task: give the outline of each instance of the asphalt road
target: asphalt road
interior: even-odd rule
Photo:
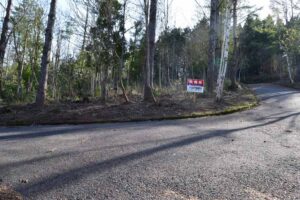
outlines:
[[[253,89],[262,100],[260,106],[251,110],[224,116],[195,119],[168,121],[93,125],[67,126],[50,126],[7,128],[0,128],[0,177],[4,183],[8,183],[28,199],[107,199],[120,200],[134,199],[138,200],[149,199],[163,200],[168,199],[192,200],[201,199],[300,199],[300,127],[299,123],[300,105],[300,92],[272,85],[252,85]]]

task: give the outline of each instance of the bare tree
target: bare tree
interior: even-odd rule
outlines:
[[[295,17],[298,17],[300,8],[299,9],[300,3],[300,1],[299,0],[293,1],[295,0],[271,0],[271,6],[270,6],[273,11],[277,16],[281,15],[285,21],[286,25],[287,24]]]
[[[41,106],[43,106],[45,102],[45,98],[47,85],[48,67],[49,62],[50,58],[51,49],[53,36],[53,32],[55,21],[56,9],[56,5],[57,1],[55,0],[51,0],[50,9],[49,13],[48,18],[47,26],[45,34],[45,41],[43,49],[42,61],[41,62],[41,71],[40,76],[39,85],[36,98],[36,105]]]

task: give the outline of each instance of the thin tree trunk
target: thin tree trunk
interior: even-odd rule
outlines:
[[[35,22],[34,37],[33,35],[34,41],[34,46],[32,50],[32,52],[30,52],[30,60],[31,72],[30,79],[27,90],[28,94],[31,90],[32,92],[33,84],[34,80],[37,84],[38,81],[36,75],[36,68],[38,60],[39,52],[39,45],[38,45],[40,38],[40,30],[37,24],[37,17],[35,18]]]
[[[126,93],[126,92],[122,79],[121,73],[124,68],[125,64],[124,61],[125,63],[124,55],[125,57],[125,25],[126,7],[127,1],[124,1],[123,8],[123,15],[121,27],[122,35],[122,50],[121,55],[120,64],[117,74],[118,72],[118,77],[119,83],[121,87],[124,99],[125,99],[126,103],[130,102],[129,101],[129,99]]]
[[[289,77],[291,84],[294,84],[294,81],[291,70],[291,64],[290,59],[288,53],[286,53],[286,57],[285,55],[287,62],[288,67],[287,65]]]
[[[169,52],[169,48],[167,48],[166,57],[168,58],[166,60],[167,64],[166,62],[167,66],[167,78],[166,76],[167,80],[167,86],[168,88],[171,84],[170,71],[170,59]]]
[[[119,87],[118,85],[119,81],[119,71],[120,65],[114,65],[112,70],[113,80],[113,86],[115,93],[116,97],[117,96]],[[121,58],[120,59],[121,61]]]
[[[221,101],[224,87],[224,83],[227,69],[228,58],[229,46],[230,28],[231,24],[231,2],[228,2],[229,5],[227,6],[226,11],[226,15],[224,25],[224,33],[222,49],[221,59],[218,77],[217,83],[217,87],[216,92],[217,92],[216,99],[217,102]]]
[[[239,0],[232,0],[233,4],[233,40],[233,57],[232,68],[230,71],[230,76],[231,84],[230,88],[234,90],[238,88],[238,86],[236,76],[237,76],[238,54],[237,39],[238,41],[237,34],[237,1]]]
[[[18,73],[18,83],[17,90],[17,94],[19,101],[22,98],[23,94],[22,80],[23,70],[23,62],[21,61],[16,62],[18,63],[18,68],[17,66],[18,70],[17,69]]]
[[[107,89],[108,73],[108,66],[103,66],[103,76],[102,76],[103,78],[101,82],[101,98],[103,102],[106,102],[107,98]]]
[[[55,55],[55,60],[53,72],[53,94],[52,94],[54,99],[57,100],[57,74],[60,64],[61,48],[61,31],[59,31],[57,41],[57,45]]]
[[[53,36],[53,31],[55,22],[56,6],[56,0],[51,0],[50,9],[49,13],[48,18],[47,26],[45,34],[45,43],[44,43],[42,59],[41,64],[41,71],[40,76],[39,85],[36,98],[36,105],[41,106],[45,105],[45,100],[47,84],[48,70],[48,66],[50,58],[51,49]]]
[[[90,85],[91,83],[90,89],[90,93],[93,98],[95,93],[95,91],[94,93],[95,89],[95,77],[94,79],[95,76],[93,72],[91,75],[91,81]]]
[[[156,24],[157,4],[157,0],[151,0],[150,11],[148,28],[147,35],[147,60],[145,73],[144,88],[144,101],[152,102],[156,102],[155,98],[152,91],[151,82],[151,66],[154,66],[154,56],[155,44]]]
[[[13,36],[14,45],[16,57],[17,65],[17,74],[18,72],[17,79],[17,96],[20,101],[23,95],[22,79],[23,71],[23,66],[27,44],[28,34],[28,30],[25,31],[24,41],[17,41],[17,39],[15,31],[12,32]],[[23,46],[21,49],[20,45],[24,45]]]
[[[159,62],[158,67],[158,78],[159,88],[163,87],[162,86],[162,79],[161,81],[162,77],[161,79],[162,75],[162,59],[163,61],[162,55],[163,55],[161,52],[159,57],[160,57],[158,64]]]
[[[108,71],[109,67],[108,64],[105,64],[103,67],[103,77],[101,87],[101,91],[102,97],[101,97],[103,102],[106,102],[108,94],[107,86],[108,80]],[[112,5],[109,5],[106,7],[107,11],[107,17],[106,15],[108,26],[108,34],[111,39],[113,37],[113,33],[112,16],[111,9]],[[106,42],[108,42],[107,49],[107,50],[111,52],[110,56],[111,55],[113,55],[113,45],[111,41],[110,40]],[[111,4],[111,1],[108,2]],[[115,68],[114,69],[115,71]]]
[[[9,26],[10,17],[12,4],[12,0],[8,0],[6,10],[6,16],[5,14],[4,20],[2,26],[2,31],[0,41],[0,97],[3,97],[3,78],[4,80],[3,73],[3,67],[5,55],[7,44],[7,38]]]
[[[23,73],[24,64],[25,54],[27,46],[28,34],[28,30],[26,30],[25,37],[24,45],[22,49],[22,55],[23,53],[21,60],[19,60],[18,65],[18,95],[19,99],[21,99],[23,95],[22,79]]]

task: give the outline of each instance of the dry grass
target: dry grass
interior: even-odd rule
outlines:
[[[46,105],[43,109],[39,109],[32,105],[26,105],[8,106],[0,108],[0,125],[23,125],[46,124],[70,124],[93,123],[117,122],[151,120],[174,119],[198,117],[212,115],[226,114],[253,107],[258,103],[253,93],[247,89],[234,92],[225,92],[224,99],[221,103],[216,103],[214,97],[208,97],[198,94],[194,102],[194,95],[180,90],[175,90],[170,92],[160,91],[155,91],[160,95],[157,97],[158,101],[156,104],[143,102],[141,96],[137,94],[130,94],[131,103],[126,104],[121,96],[109,99],[109,101],[104,104],[96,100],[88,103],[78,102],[52,103]]]

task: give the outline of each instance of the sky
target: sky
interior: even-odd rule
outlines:
[[[205,6],[209,0],[173,0],[173,2],[171,8],[171,13],[169,21],[171,26],[181,27],[184,28],[188,26],[192,26],[196,23],[199,18],[199,10],[199,6],[197,6],[196,1],[198,2],[205,7]],[[264,18],[268,15],[271,14],[270,5],[270,0],[244,0],[242,1],[247,1],[248,5],[252,5],[258,7],[256,8],[262,7],[262,10],[258,12],[260,18]],[[68,1],[71,1],[69,0],[58,0],[58,8],[64,11],[68,11]],[[4,1],[6,4],[6,0],[0,0],[2,2]]]
[[[197,6],[196,1],[196,0],[173,0],[173,2],[171,6],[171,13],[169,22],[171,26],[174,26],[184,28],[190,26],[190,27],[194,26],[199,18],[199,13],[198,16],[199,10],[199,6]],[[262,7],[262,10],[258,12],[258,14],[260,18],[264,18],[271,14],[270,5],[270,0],[244,0],[242,1],[247,1],[247,5],[256,6],[254,7],[258,8]],[[59,0],[58,3],[60,8],[66,8],[69,0]],[[207,4],[208,0],[197,0],[203,7]]]
[[[173,14],[172,18],[174,23],[179,27],[193,26],[197,20],[197,15],[195,15],[199,9],[199,8],[195,2],[195,0],[174,0],[172,12]],[[248,0],[247,4],[255,7],[258,8],[262,7],[262,10],[258,12],[258,14],[260,18],[264,18],[271,14],[270,5],[270,0]],[[198,0],[200,3],[201,1],[203,5],[205,5],[204,1]]]

